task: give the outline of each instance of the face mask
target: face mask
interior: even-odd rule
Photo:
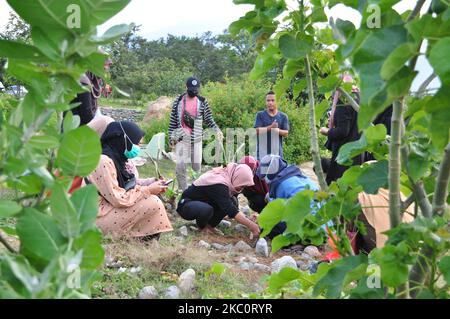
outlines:
[[[191,98],[196,96],[198,95],[198,91],[188,90],[187,89],[187,93]]]
[[[140,147],[137,145],[133,144],[132,147],[133,148],[129,151],[126,149],[125,148],[124,154],[126,158],[130,159],[134,158],[138,156],[140,152]]]
[[[120,125],[124,134],[125,145],[125,149],[124,154],[127,159],[131,159],[136,157],[139,155],[140,151],[140,147],[137,145],[135,145],[127,135],[120,122],[119,123]],[[132,147],[130,151],[128,151],[127,140],[127,139],[131,142],[132,146]]]

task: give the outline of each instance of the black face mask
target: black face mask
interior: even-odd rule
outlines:
[[[196,97],[198,95],[198,91],[196,90],[189,90],[188,88],[187,93],[189,96],[189,97],[193,98],[191,97]]]

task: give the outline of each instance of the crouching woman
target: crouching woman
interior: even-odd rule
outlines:
[[[115,233],[129,237],[146,239],[163,232],[171,231],[172,227],[162,202],[157,196],[167,189],[160,181],[139,179],[137,171],[133,165],[129,165],[128,160],[138,155],[139,151],[138,145],[145,134],[136,124],[126,121],[110,123],[101,137],[102,153],[99,164],[94,172],[86,178],[86,183],[95,185],[100,195],[99,212],[96,223],[103,233]]]

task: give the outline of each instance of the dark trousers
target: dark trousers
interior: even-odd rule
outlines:
[[[188,220],[195,220],[197,225],[200,229],[205,228],[208,224],[212,227],[216,227],[223,219],[227,215],[224,211],[219,209],[215,209],[209,204],[205,202],[188,200],[183,203],[178,205],[177,211],[182,218]]]

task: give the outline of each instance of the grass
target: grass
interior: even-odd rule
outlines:
[[[105,246],[106,254],[116,260],[120,260],[127,269],[140,266],[141,270],[137,273],[121,272],[117,269],[103,267],[102,271],[102,278],[92,287],[93,298],[136,298],[143,287],[148,286],[154,286],[162,298],[166,289],[172,285],[177,285],[180,274],[190,267],[196,271],[195,290],[187,295],[180,296],[187,299],[196,298],[241,298],[253,293],[257,293],[262,289],[263,283],[259,282],[262,274],[257,272],[242,271],[235,269],[227,269],[221,274],[207,274],[214,263],[219,262],[231,263],[238,257],[233,253],[218,253],[198,247],[198,236],[190,234],[185,240],[179,240],[176,232],[162,234],[160,241],[152,241],[148,243],[142,243],[132,240],[114,240],[105,238]],[[204,239],[210,242],[215,242],[209,237]]]

